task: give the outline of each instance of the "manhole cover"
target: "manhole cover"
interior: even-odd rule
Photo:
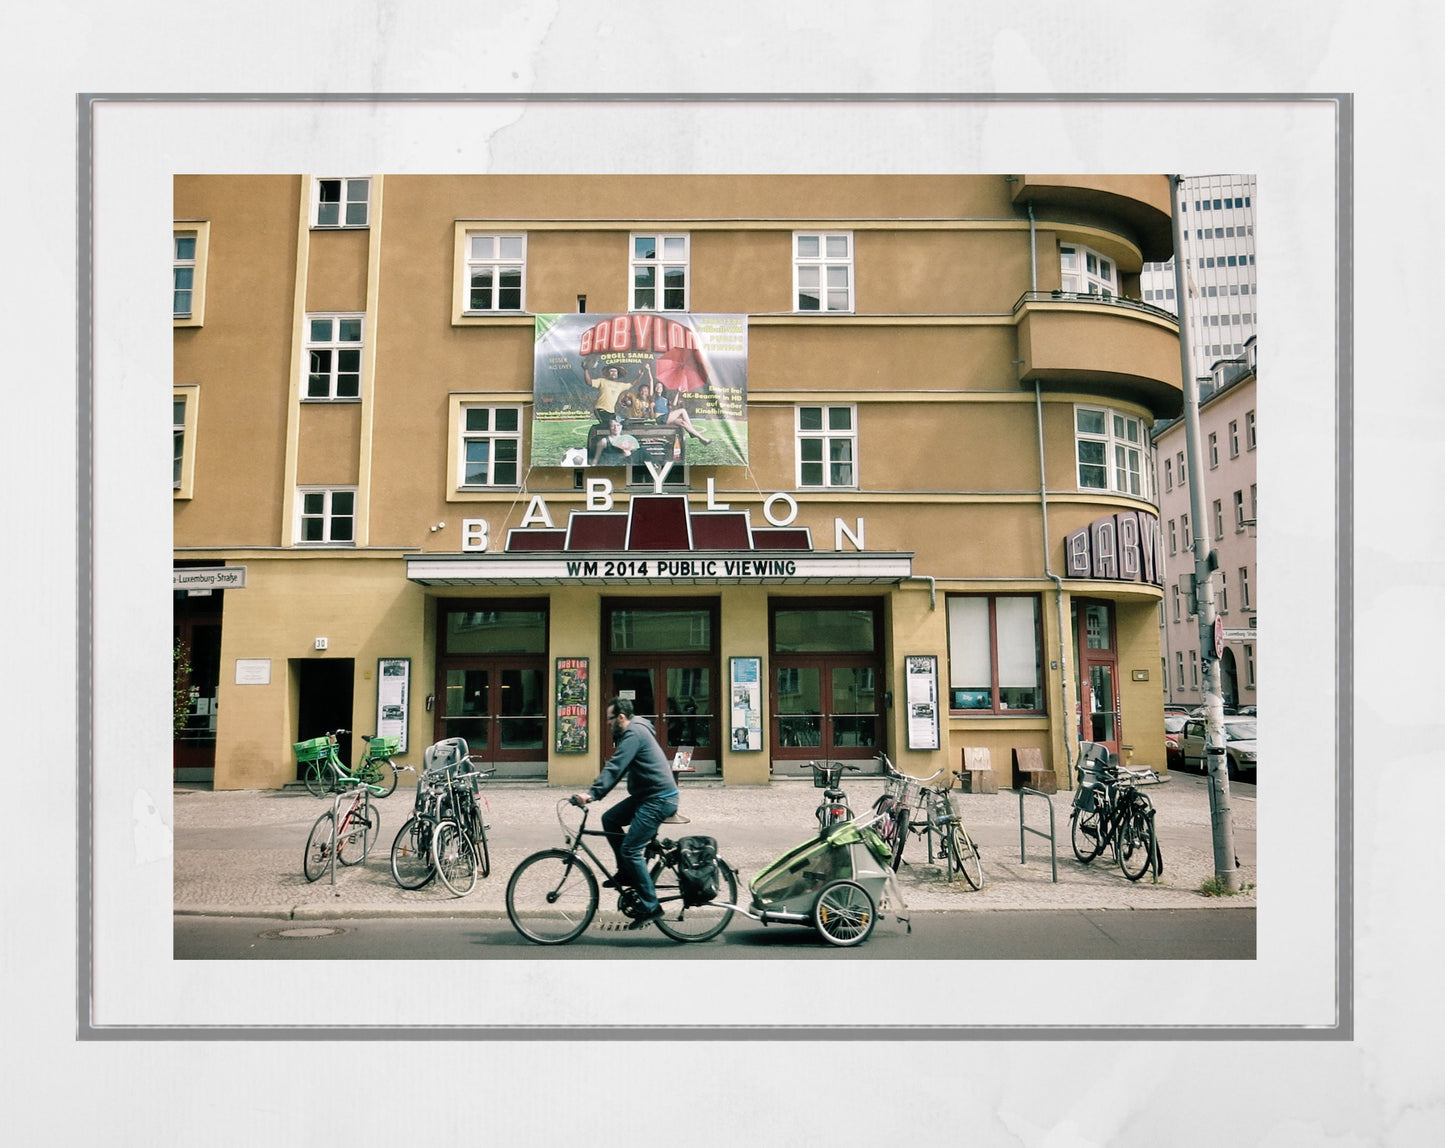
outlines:
[[[347,932],[344,928],[324,926],[299,926],[269,931],[260,935],[264,938],[311,939],[339,935]]]

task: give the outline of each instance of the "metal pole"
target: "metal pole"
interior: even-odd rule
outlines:
[[[1175,277],[1179,316],[1181,365],[1184,387],[1184,425],[1194,551],[1194,576],[1206,719],[1206,758],[1209,781],[1215,874],[1223,886],[1236,892],[1240,886],[1233,836],[1226,752],[1224,746],[1223,705],[1220,687],[1220,657],[1216,632],[1215,594],[1212,573],[1218,562],[1210,544],[1203,473],[1199,415],[1198,381],[1193,367],[1190,343],[1189,304],[1179,201],[1180,176],[1171,176],[1171,207],[1175,257]]]

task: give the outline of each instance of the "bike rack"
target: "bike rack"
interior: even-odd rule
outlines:
[[[338,845],[339,809],[342,801],[353,797],[363,790],[358,788],[337,793],[333,801],[333,817],[331,825],[329,858],[330,884],[335,889],[336,864]],[[340,896],[340,892],[336,892],[335,896]]]
[[[1022,786],[1019,791],[1020,853],[1020,865],[1026,864],[1025,834],[1031,833],[1049,839],[1053,882],[1058,883],[1057,856],[1055,833],[1055,817],[1053,803],[1049,795],[1038,790]],[[1049,815],[1049,830],[1047,834],[1039,829],[1028,826],[1024,821],[1024,799],[1026,795],[1043,797],[1048,805]]]

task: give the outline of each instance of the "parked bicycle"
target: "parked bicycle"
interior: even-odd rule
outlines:
[[[955,872],[960,873],[973,889],[981,889],[984,879],[980,851],[963,824],[950,795],[951,781],[938,785],[932,784],[943,772],[942,768],[926,778],[919,778],[899,772],[885,754],[879,754],[886,776],[885,791],[872,808],[879,817],[877,829],[893,854],[893,867],[896,871],[902,863],[909,832],[922,837],[927,843],[929,864],[935,864],[935,855],[943,861],[948,880],[952,882]]]
[[[362,784],[350,792],[350,804],[338,817],[338,810],[344,795],[339,795],[333,808],[320,815],[314,824],[308,838],[303,859],[303,874],[308,882],[314,882],[325,873],[334,860],[345,866],[360,864],[367,858],[379,832],[381,818],[372,803],[372,796],[382,796],[379,786]]]
[[[852,812],[846,793],[839,787],[842,771],[858,771],[859,767],[835,761],[810,761],[800,769],[812,769],[814,777],[814,787],[825,790],[815,813],[822,831],[851,818]]]
[[[1138,789],[1139,785],[1159,780],[1153,769],[1125,770],[1112,761],[1106,748],[1098,743],[1084,742],[1076,769],[1077,785],[1070,815],[1070,839],[1075,856],[1086,865],[1109,847],[1128,880],[1137,881],[1152,868],[1156,879],[1163,869],[1162,854],[1155,827],[1155,810],[1149,797]]]
[[[618,878],[585,839],[607,837],[603,830],[586,828],[591,806],[582,806],[581,822],[573,829],[564,818],[564,810],[571,805],[570,797],[557,802],[557,816],[564,835],[564,847],[540,851],[524,859],[513,873],[506,889],[506,909],[513,926],[526,938],[538,944],[555,945],[571,942],[583,933],[592,922],[600,903],[599,883],[594,869],[614,884]],[[688,865],[683,842],[655,837],[643,851],[664,915],[656,921],[659,930],[678,942],[704,942],[722,933],[733,915],[737,893],[736,870],[720,857],[716,858],[716,895],[700,903],[685,873]],[[625,885],[619,889],[617,907],[624,915],[634,919],[640,907],[637,891]]]
[[[495,769],[463,771],[452,766],[441,783],[438,804],[438,820],[431,838],[430,851],[431,866],[448,890],[457,896],[464,896],[472,890],[478,877],[486,877],[491,873],[485,823],[477,780],[491,775]]]
[[[362,784],[371,786],[378,797],[388,797],[397,786],[397,770],[391,759],[398,751],[400,738],[371,735],[360,735],[367,744],[361,760],[354,771],[348,769],[339,757],[338,737],[351,731],[338,729],[323,736],[294,744],[293,748],[299,764],[305,765],[303,780],[312,796],[320,797]]]
[[[456,896],[464,895],[474,886],[476,876],[489,876],[490,864],[485,808],[487,803],[475,784],[479,778],[490,775],[494,770],[468,770],[476,761],[460,737],[438,742],[425,751],[426,768],[418,776],[412,812],[397,832],[391,851],[391,872],[399,887],[409,890],[421,889],[437,877],[437,831],[444,821],[463,828],[471,846],[470,863],[462,845],[457,841],[443,842],[440,852],[447,862],[442,870],[443,882]]]

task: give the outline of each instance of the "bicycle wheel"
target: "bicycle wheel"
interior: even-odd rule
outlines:
[[[944,840],[944,850],[950,868],[961,873],[973,889],[981,889],[984,879],[980,855],[976,845],[960,822],[949,827]]]
[[[670,938],[682,942],[697,942],[712,939],[725,929],[733,914],[733,910],[721,906],[736,904],[737,889],[734,871],[720,857],[717,861],[720,879],[715,901],[689,907],[684,903],[677,871],[659,861],[650,870],[657,896],[665,915],[656,922],[659,929]]]
[[[372,759],[368,758],[363,761],[361,768],[358,772],[361,779],[371,785],[378,786],[381,790],[375,797],[385,798],[395,791],[398,779],[394,765],[389,759],[383,758]]]
[[[897,845],[893,847],[892,869],[896,872],[901,866],[910,828],[910,812],[907,806],[895,805],[893,816],[894,826],[893,835]]]
[[[1098,811],[1085,811],[1075,806],[1070,817],[1070,834],[1073,851],[1078,860],[1086,864],[1090,862],[1103,850],[1105,843],[1101,837],[1101,826]]]
[[[394,841],[391,851],[391,869],[394,879],[401,888],[410,890],[421,889],[435,877],[436,872],[431,863],[431,843],[434,825],[430,819],[413,815],[403,824]]]
[[[480,809],[474,809],[474,820],[472,840],[478,862],[479,876],[486,879],[490,873],[490,866],[489,849],[487,841],[485,824],[482,818]]]
[[[311,761],[307,766],[304,775],[304,782],[308,791],[315,797],[323,797],[329,789],[330,768],[325,761]]]
[[[1146,810],[1136,807],[1127,813],[1120,824],[1116,838],[1116,850],[1121,870],[1130,881],[1138,881],[1150,867],[1153,857],[1154,846],[1151,820]]]
[[[813,922],[820,935],[831,944],[842,947],[857,945],[867,938],[876,923],[876,913],[872,899],[862,885],[846,880],[839,880],[826,885],[818,895],[812,911]]]
[[[562,850],[547,850],[525,858],[509,878],[505,900],[509,919],[520,934],[537,944],[552,945],[570,942],[580,935],[592,921],[599,903],[599,893],[596,879],[589,867],[569,852]]]
[[[303,862],[303,874],[308,882],[314,882],[325,873],[330,863],[333,838],[334,815],[332,811],[327,811],[318,817],[312,828],[306,844]]]
[[[374,846],[379,833],[380,817],[374,806],[368,800],[358,805],[347,815],[343,817],[337,840],[337,860],[344,865],[353,865],[364,862]]]
[[[444,885],[456,896],[465,896],[475,887],[478,868],[476,853],[470,838],[454,821],[443,821],[437,825],[433,836],[431,857],[433,866]]]

